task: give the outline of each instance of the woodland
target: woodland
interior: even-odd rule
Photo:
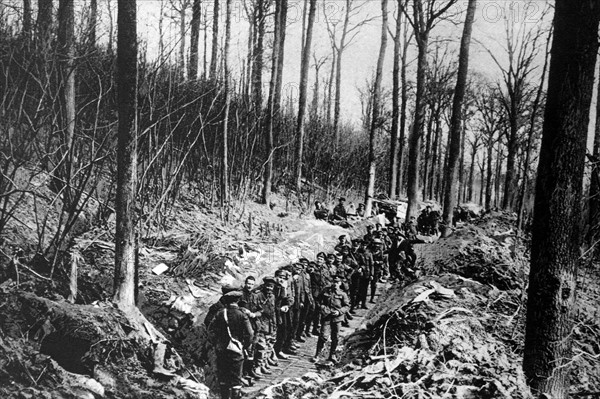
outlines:
[[[419,266],[430,279],[411,283],[474,290],[469,307],[442,289],[424,311],[411,313],[414,304],[423,302],[416,285],[391,288],[386,294],[389,301],[365,317],[373,346],[359,353],[370,361],[355,369],[338,367],[317,382],[292,384],[273,397],[343,397],[334,384],[357,388],[346,397],[365,397],[374,383],[382,397],[524,397],[539,398],[598,397],[600,393],[600,297],[597,250],[600,239],[600,114],[598,110],[597,54],[600,1],[562,1],[502,2],[492,37],[480,25],[499,2],[479,0],[332,0],[0,0],[0,392],[8,398],[54,398],[211,397],[208,373],[193,353],[201,346],[195,318],[211,304],[225,275],[244,280],[239,272],[268,274],[281,258],[248,262],[244,254],[267,253],[266,245],[290,245],[290,234],[312,231],[326,244],[340,231],[326,224],[309,224],[316,199],[332,208],[340,196],[365,207],[366,219],[375,214],[375,202],[386,200],[406,204],[400,222],[417,216],[426,203],[434,206],[441,214],[439,240],[419,250]],[[453,339],[436,341],[441,353],[462,337],[472,335],[471,346],[452,353],[462,362],[455,375],[432,378],[437,364],[400,332],[392,345],[385,342],[387,327],[427,336],[421,317],[437,321],[464,306],[467,331],[449,329]],[[480,210],[478,222],[457,225],[453,219],[458,206]],[[370,64],[352,63],[365,46],[378,49]],[[466,375],[485,375],[485,383],[466,381],[462,390],[452,385]],[[176,377],[152,374],[156,362],[178,371]],[[499,357],[509,359],[501,372],[489,368]],[[475,281],[459,284],[442,273],[453,273]],[[366,225],[357,222],[347,233],[359,237]],[[364,382],[365,365],[382,377]],[[191,292],[190,310],[176,301]],[[171,269],[163,276],[152,271],[160,263]],[[300,253],[312,238],[286,250]],[[480,349],[487,354],[468,360],[467,352]],[[486,321],[492,316],[506,321],[501,328]],[[496,373],[507,377],[493,387],[490,378]],[[347,366],[358,349],[348,344]],[[395,368],[389,369],[388,351],[395,353]],[[152,35],[142,35],[142,22],[152,28]],[[463,365],[487,363],[475,372]],[[410,378],[420,368],[430,376]],[[442,306],[439,297],[457,301]]]

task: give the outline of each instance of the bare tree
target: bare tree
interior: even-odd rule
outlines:
[[[537,68],[536,61],[540,46],[537,44],[542,37],[543,30],[541,24],[537,24],[533,27],[524,20],[517,26],[506,17],[505,24],[506,44],[504,48],[508,59],[508,65],[504,65],[493,51],[487,50],[493,60],[501,71],[504,96],[502,102],[507,112],[509,128],[507,135],[507,159],[506,174],[502,207],[506,209],[512,209],[517,192],[516,169],[516,156],[518,148],[520,128],[526,123],[524,115],[535,93],[535,88],[529,81],[533,73]]]
[[[174,20],[178,20],[179,24],[179,31],[180,35],[179,40],[179,71],[184,77],[185,73],[185,49],[186,45],[187,17],[187,11],[191,4],[190,0],[170,0],[171,7],[178,15],[171,18]]]
[[[221,207],[227,207],[225,214],[227,219],[229,212],[230,195],[229,176],[229,161],[228,157],[229,149],[229,118],[231,105],[230,80],[230,71],[229,58],[231,35],[231,4],[232,0],[226,0],[226,16],[225,39],[223,55],[224,69],[225,109],[223,119],[223,133],[221,179]]]
[[[213,15],[212,30],[213,34],[212,39],[211,53],[210,72],[210,78],[213,80],[217,78],[218,53],[219,31],[219,14],[220,0],[214,0],[213,7]]]
[[[372,206],[372,202],[375,192],[376,167],[375,146],[375,138],[376,132],[380,126],[381,104],[381,84],[387,44],[388,28],[388,17],[387,0],[381,0],[382,18],[382,23],[380,49],[376,68],[374,88],[373,89],[373,98],[372,115],[369,136],[369,167],[368,182],[365,201],[365,215],[371,215]]]
[[[302,180],[302,174],[303,156],[306,104],[309,66],[312,42],[313,29],[316,13],[316,0],[310,0],[310,4],[304,44],[302,51],[299,98],[298,109],[298,114],[296,132],[297,147],[296,148],[296,180],[295,184],[298,196],[301,196]]]
[[[335,96],[333,114],[334,141],[336,146],[339,142],[339,125],[341,105],[341,92],[342,64],[343,56],[345,49],[349,47],[357,36],[363,26],[374,19],[368,16],[361,18],[360,22],[350,26],[350,21],[356,17],[361,11],[366,2],[358,3],[353,0],[345,0],[345,9],[343,26],[339,43],[337,43],[335,32],[335,26],[333,27],[327,12],[328,3],[323,3],[323,12],[333,51],[335,52]]]
[[[89,17],[88,28],[88,45],[92,48],[96,47],[97,41],[97,35],[96,30],[97,32],[98,18],[98,5],[97,0],[91,0],[90,3]]]
[[[409,139],[408,191],[408,204],[406,220],[416,216],[418,211],[419,177],[419,172],[421,139],[423,135],[425,112],[425,97],[427,57],[430,33],[435,26],[448,10],[455,4],[457,0],[447,0],[442,2],[430,0],[413,0],[413,13],[411,17],[406,6],[402,8],[413,29],[418,49],[417,68],[417,83],[415,103],[415,114],[412,133]]]
[[[113,300],[121,309],[129,309],[135,307],[136,277],[137,272],[135,263],[136,251],[135,226],[137,222],[135,194],[137,182],[137,54],[137,33],[136,0],[118,0],[118,23],[117,70],[118,110],[119,116],[117,162],[116,219],[114,293]]]
[[[582,243],[581,223],[582,219],[581,202],[587,134],[594,79],[594,71],[598,48],[598,30],[600,18],[600,3],[596,1],[573,2],[566,0],[557,0],[555,4],[554,31],[549,70],[548,87],[536,188],[536,196],[532,232],[531,255],[523,368],[527,379],[536,397],[540,396],[564,399],[569,398],[569,378],[572,361],[573,313],[576,295],[576,273],[580,260],[580,247]]]
[[[270,204],[270,196],[272,188],[273,170],[274,142],[274,129],[275,121],[279,119],[281,93],[276,92],[282,88],[276,84],[280,76],[280,72],[283,67],[283,54],[280,50],[284,44],[284,33],[286,29],[287,0],[283,0],[276,2],[274,32],[273,52],[269,90],[266,120],[265,137],[265,151],[266,157],[263,181],[263,185],[262,200],[264,204]]]
[[[453,215],[453,211],[456,204],[456,190],[458,161],[460,150],[460,136],[462,128],[463,106],[463,102],[466,89],[469,58],[469,51],[472,28],[476,7],[476,0],[469,0],[461,42],[457,80],[453,103],[450,130],[450,140],[448,161],[448,165],[446,169],[446,182],[443,213],[444,230],[442,234],[444,237],[449,235],[451,231]],[[472,169],[476,151],[473,149],[473,156]],[[472,177],[472,170],[471,168],[471,179]]]
[[[191,31],[190,40],[190,55],[188,65],[188,79],[195,80],[198,76],[199,54],[199,50],[200,28],[202,15],[201,14],[202,0],[193,0],[192,9]]]
[[[23,0],[23,19],[22,34],[24,39],[28,42],[30,41],[32,34],[32,11],[31,0]]]

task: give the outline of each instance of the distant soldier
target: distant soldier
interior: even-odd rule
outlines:
[[[248,349],[253,339],[254,332],[249,319],[247,315],[239,308],[238,303],[242,295],[241,291],[230,291],[224,297],[224,303],[226,307],[219,312],[210,323],[209,328],[209,336],[217,352],[216,366],[222,399],[238,399],[242,397],[242,370],[244,359],[244,350]],[[228,348],[233,338],[242,344],[242,348],[238,351],[234,351]]]
[[[324,206],[320,201],[315,201],[315,207],[314,214],[315,218],[319,220],[323,220],[327,221],[329,217],[329,210],[326,208]]]
[[[333,214],[333,220],[339,220],[346,221],[348,216],[346,209],[344,204],[345,204],[346,199],[342,196],[339,200],[338,204],[334,207]]]
[[[371,250],[373,258],[373,266],[370,275],[370,303],[374,303],[374,298],[375,296],[377,283],[382,276],[385,269],[385,263],[387,260],[383,251],[383,242],[377,238],[373,240],[371,246]]]
[[[335,362],[337,361],[335,354],[339,339],[339,334],[344,316],[349,310],[350,302],[348,296],[342,291],[341,287],[343,276],[335,275],[333,284],[321,294],[320,301],[322,319],[322,323],[321,327],[315,355],[311,360],[315,362],[319,360],[321,353],[330,337],[331,339],[331,346],[328,360]]]

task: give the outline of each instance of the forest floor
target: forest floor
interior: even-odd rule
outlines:
[[[37,203],[24,201],[18,214],[19,223],[5,230],[0,246],[4,255],[0,261],[0,398],[210,398],[207,387],[215,387],[214,369],[205,360],[212,358],[202,321],[208,306],[218,300],[221,283],[240,284],[248,274],[259,278],[300,257],[314,258],[320,250],[330,251],[340,234],[362,236],[368,222],[364,221],[347,230],[305,217],[299,206],[278,195],[274,209],[249,201],[234,207],[226,224],[220,214],[191,194],[177,201],[166,223],[140,231],[139,314],[125,314],[111,305],[114,262],[114,225],[81,227],[68,251],[70,262],[58,266],[54,282],[47,279],[47,265],[30,245],[36,238]],[[381,294],[375,306],[357,316],[345,330],[340,363],[332,367],[307,363],[315,348],[315,337],[300,347],[303,355],[281,363],[275,373],[246,389],[249,396],[271,398],[391,398],[530,398],[521,369],[528,265],[527,243],[513,234],[514,219],[507,214],[493,213],[472,224],[459,227],[451,237],[416,246],[422,278],[408,284],[381,285]],[[572,378],[571,396],[597,398],[600,391],[600,297],[598,269],[590,268],[580,276]],[[79,294],[75,304],[68,302],[67,272],[75,261],[77,266]]]

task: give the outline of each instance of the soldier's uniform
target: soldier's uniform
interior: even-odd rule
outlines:
[[[253,300],[252,310],[255,314],[256,326],[255,351],[254,355],[256,368],[263,374],[268,369],[268,359],[273,356],[273,345],[275,339],[277,328],[275,305],[275,297],[273,293],[273,289],[276,283],[274,279],[266,276],[263,280],[263,284],[255,293]]]
[[[236,399],[241,398],[242,376],[242,370],[244,359],[244,354],[234,352],[227,349],[231,337],[236,339],[243,344],[244,350],[249,347],[253,339],[254,332],[248,317],[239,307],[237,302],[241,296],[241,292],[237,291],[232,291],[225,295],[225,301],[226,307],[219,312],[210,323],[209,328],[209,335],[217,353],[216,365],[221,394],[222,399]]]
[[[350,302],[346,293],[339,288],[343,276],[336,276],[334,284],[328,288],[321,294],[320,301],[320,310],[322,318],[322,324],[320,330],[319,338],[317,342],[316,354],[314,360],[318,359],[326,343],[331,339],[331,344],[329,360],[335,360],[335,353],[339,339],[339,333],[345,314],[349,311]]]
[[[291,324],[289,308],[292,306],[294,301],[289,289],[289,283],[285,282],[287,273],[281,269],[276,272],[276,276],[279,280],[274,289],[275,303],[275,312],[277,325],[276,338],[274,349],[277,357],[284,358],[288,358],[281,352],[285,349],[290,349],[286,346],[287,342],[287,338],[291,329]]]
[[[387,261],[381,247],[381,239],[374,239],[372,247],[373,265],[371,273],[370,286],[371,293],[370,294],[370,302],[374,304],[374,298],[375,296],[377,283],[382,276],[385,269],[385,264]]]
[[[314,312],[315,304],[314,298],[312,292],[312,284],[311,277],[307,269],[303,269],[300,273],[301,277],[303,280],[303,290],[301,294],[303,298],[304,304],[303,310],[300,315],[299,320],[298,327],[296,333],[296,340],[300,342],[305,342],[302,336],[304,333],[308,336],[309,334],[305,332],[306,327]]]
[[[368,309],[366,304],[368,293],[369,285],[373,277],[374,269],[374,264],[373,257],[371,251],[367,248],[363,246],[357,253],[359,265],[361,265],[363,269],[359,274],[358,283],[357,301],[356,306],[360,305],[362,309]]]

